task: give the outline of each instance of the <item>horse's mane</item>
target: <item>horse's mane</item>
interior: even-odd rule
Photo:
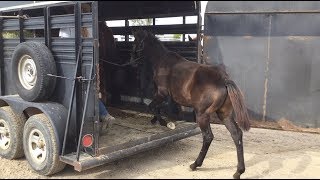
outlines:
[[[161,48],[167,50],[168,52],[168,50],[164,45],[159,39],[158,37],[157,37],[152,33],[148,31],[145,32],[147,32],[146,37],[147,35],[146,39],[147,37],[152,44],[160,46]]]

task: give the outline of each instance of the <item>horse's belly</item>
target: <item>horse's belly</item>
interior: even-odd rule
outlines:
[[[170,93],[173,99],[178,103],[185,106],[191,106],[192,104],[191,99],[192,101],[191,94],[191,87],[194,79],[193,77],[195,70],[196,72],[196,67],[192,66],[188,63],[182,65],[185,65],[183,66],[175,66],[171,72],[172,72],[169,85],[170,87]]]
[[[191,106],[192,105],[191,103],[191,99],[192,98],[188,99],[184,96],[180,96],[178,95],[176,96],[172,95],[172,99],[177,103],[184,106]]]
[[[175,102],[179,103],[180,105],[189,106],[191,105],[191,94],[187,83],[175,82],[177,83],[171,83],[170,90],[171,97],[175,100]]]

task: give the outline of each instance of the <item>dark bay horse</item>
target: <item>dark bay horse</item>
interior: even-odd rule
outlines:
[[[152,64],[153,72],[153,79],[156,86],[156,92],[153,101],[148,105],[155,115],[154,118],[161,122],[165,121],[161,117],[159,112],[160,104],[169,96],[177,103],[181,105],[194,108],[196,115],[196,121],[202,131],[203,139],[203,143],[202,148],[196,160],[190,167],[193,170],[201,166],[206,155],[209,147],[214,137],[210,125],[210,114],[216,112],[219,119],[223,122],[230,133],[236,146],[238,162],[237,170],[233,176],[235,178],[240,178],[240,175],[245,172],[242,137],[242,130],[247,131],[250,129],[249,117],[242,93],[233,81],[229,77],[225,70],[220,66],[212,66],[195,63],[187,60],[176,53],[168,50],[161,42],[161,41],[152,34],[144,30],[140,30],[133,32],[135,38],[131,55],[131,62],[141,61],[143,60],[148,61]]]
[[[121,59],[119,55],[119,51],[116,46],[112,30],[105,23],[105,21],[99,21],[98,25],[99,27],[99,57],[100,61],[99,68],[100,81],[100,90],[104,104],[107,104],[107,92],[111,93],[111,104],[119,104],[121,99],[120,94],[121,88],[126,87],[125,84],[127,74],[124,68],[116,66],[110,63],[123,64],[124,60]]]

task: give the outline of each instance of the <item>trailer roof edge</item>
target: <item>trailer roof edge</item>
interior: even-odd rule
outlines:
[[[48,1],[46,2],[39,2],[27,4],[21,5],[12,6],[3,8],[0,8],[0,11],[4,11],[16,9],[26,8],[30,7],[39,6],[48,5],[61,3],[72,2],[70,1]]]

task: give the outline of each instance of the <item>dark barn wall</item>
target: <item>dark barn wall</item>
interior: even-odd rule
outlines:
[[[319,35],[320,13],[315,10],[320,9],[320,2],[239,2],[215,2],[208,2],[205,16],[204,45],[204,60],[209,63],[213,64],[218,63],[224,63],[227,67],[227,71],[236,82],[244,93],[247,105],[254,118],[260,120],[266,119],[267,120],[277,121],[283,118],[293,122],[295,124],[306,127],[320,127],[320,114],[319,110],[320,100],[320,96],[319,92],[320,86],[320,52],[318,49],[320,42]]]

